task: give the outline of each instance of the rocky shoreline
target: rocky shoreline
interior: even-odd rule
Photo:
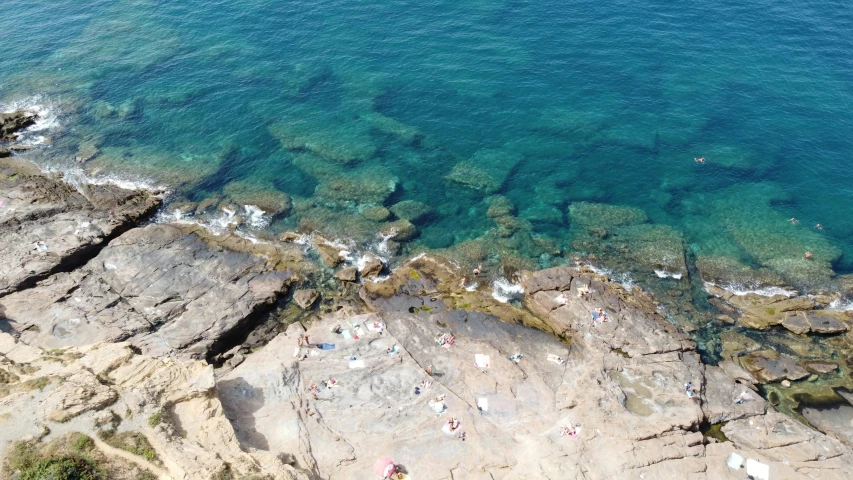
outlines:
[[[489,287],[464,288],[467,272],[441,256],[421,256],[389,271],[377,258],[357,267],[345,264],[339,246],[317,237],[305,244],[299,235],[287,235],[280,241],[261,244],[229,232],[216,236],[198,225],[147,222],[162,202],[156,192],[130,191],[107,185],[72,186],[12,157],[0,160],[0,233],[4,262],[0,272],[0,443],[8,477],[22,472],[9,467],[16,445],[47,446],[79,433],[95,438],[93,451],[111,468],[167,478],[363,478],[378,457],[389,456],[406,467],[412,478],[744,478],[744,472],[725,466],[731,452],[769,465],[770,478],[845,478],[853,465],[853,441],[843,426],[853,406],[835,405],[836,410],[802,409],[797,399],[838,397],[850,390],[850,365],[836,353],[850,348],[850,315],[823,309],[833,298],[742,295],[708,287],[710,301],[727,313],[715,323],[736,326],[720,337],[720,346],[697,345],[685,331],[691,331],[640,288],[629,289],[587,268],[557,267],[539,271],[514,270],[518,303],[493,300]],[[456,416],[466,440],[442,432],[443,423]],[[143,454],[116,439],[141,437],[151,447]],[[718,365],[702,363],[699,348],[721,352]],[[759,329],[776,340],[772,349],[749,338]],[[428,402],[441,394],[447,411],[438,416]],[[582,425],[576,438],[559,434],[569,423]],[[611,321],[598,324],[590,315],[600,307]],[[335,344],[332,350],[305,347],[305,334],[311,344]],[[445,334],[456,340],[446,348],[434,341]],[[475,354],[488,356],[488,367],[474,365]],[[583,206],[591,219],[603,215],[590,206]],[[683,386],[690,381],[695,396],[689,398]],[[522,352],[519,362],[507,358]]]

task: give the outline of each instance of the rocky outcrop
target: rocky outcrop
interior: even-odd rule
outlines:
[[[100,344],[49,352],[17,342],[8,334],[0,333],[0,372],[14,372],[16,381],[0,383],[0,458],[7,452],[11,442],[25,438],[39,438],[45,443],[71,432],[81,432],[97,439],[104,438],[106,429],[113,429],[116,435],[141,435],[151,446],[145,457],[139,452],[125,452],[96,439],[95,448],[108,457],[127,457],[131,464],[139,465],[163,478],[184,479],[214,478],[220,475],[276,479],[305,479],[309,478],[272,455],[261,452],[247,453],[241,450],[233,428],[223,414],[221,404],[216,395],[213,368],[201,361],[162,359],[136,354],[129,344]]]
[[[17,139],[17,132],[34,124],[37,117],[37,115],[19,110],[8,113],[0,113],[0,141],[13,141]]]
[[[315,303],[319,298],[320,294],[317,290],[313,289],[302,289],[295,292],[293,298],[294,301],[301,309],[306,310],[312,308]]]
[[[203,357],[220,348],[226,338],[250,327],[253,313],[276,301],[279,294],[287,290],[293,278],[291,267],[300,257],[295,253],[289,259],[284,252],[271,250],[258,254],[249,253],[255,246],[244,240],[232,237],[210,237],[202,228],[185,225],[158,224],[132,230],[113,241],[84,266],[68,273],[59,273],[43,281],[36,287],[12,294],[0,299],[9,326],[25,343],[48,348],[79,346],[100,342],[129,341],[145,353],[155,356],[179,354]]]
[[[731,361],[716,367],[702,364],[691,341],[662,318],[651,298],[635,290],[630,292],[592,272],[567,268],[545,270],[526,277],[524,303],[551,330],[566,338],[566,342],[518,323],[530,315],[482,294],[460,290],[451,262],[425,256],[394,271],[386,280],[365,284],[360,296],[376,314],[337,313],[314,322],[307,331],[297,323],[217,381],[217,392],[244,448],[293,453],[295,464],[321,478],[357,478],[368,472],[375,458],[389,456],[418,478],[736,478],[739,473],[726,467],[726,457],[734,452],[770,465],[771,479],[844,478],[853,461],[850,448],[773,410],[753,389],[755,380]],[[560,436],[560,428],[570,423],[582,424],[578,437]],[[313,343],[333,344],[331,351],[303,346],[300,340],[306,333]],[[460,429],[449,435],[442,430],[451,416],[462,422]],[[591,312],[598,307],[607,312],[610,322],[594,323]],[[455,341],[443,348],[435,339],[451,334]],[[686,382],[692,383],[693,399],[684,392]],[[445,409],[433,407],[439,394]],[[507,357],[522,353],[518,363]]]
[[[153,213],[160,204],[160,199],[149,192],[124,190],[111,185],[84,185],[78,190],[56,177],[42,175],[32,167],[12,159],[0,160],[0,238],[4,239],[0,247],[0,296],[30,286],[54,272],[68,270],[79,265],[92,256],[110,239],[133,226]]]

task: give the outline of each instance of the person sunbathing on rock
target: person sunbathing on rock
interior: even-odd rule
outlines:
[[[578,288],[578,297],[581,297],[589,293],[590,293],[590,289],[588,285],[583,285],[579,287]]]
[[[452,417],[448,420],[449,430],[452,432],[456,430],[460,427],[461,423],[456,417]]]
[[[569,298],[568,296],[568,292],[564,291],[557,297],[556,301],[559,303],[565,304],[567,303]]]

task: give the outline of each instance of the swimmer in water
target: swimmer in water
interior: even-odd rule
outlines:
[[[703,157],[698,157],[694,159],[696,163],[705,163],[705,158]]]
[[[789,219],[789,223],[796,224],[800,222],[795,218],[793,217]]]
[[[814,228],[823,231],[824,229],[824,227],[819,223],[817,224],[816,224]]]
[[[812,253],[807,251],[805,254],[805,258],[808,259],[810,259],[812,257]]]
[[[476,276],[477,276],[481,273],[482,269],[482,264],[479,264],[473,271],[473,275]]]

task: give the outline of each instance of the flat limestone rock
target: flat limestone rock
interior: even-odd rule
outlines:
[[[821,314],[820,312],[815,311],[813,312],[804,312],[810,326],[811,332],[822,334],[832,334],[846,332],[848,329],[847,325],[828,315]]]
[[[275,269],[276,261],[211,244],[219,237],[208,238],[200,228],[170,224],[156,224],[131,230],[113,241],[85,265],[69,273],[55,274],[33,288],[14,293],[0,299],[9,327],[20,334],[21,342],[45,348],[58,348],[83,345],[104,341],[131,341],[146,353],[157,356],[172,355],[177,353],[205,357],[219,338],[244,327],[252,313],[275,301],[278,295],[288,288],[292,280],[292,272]]]
[[[806,316],[803,312],[787,312],[782,322],[782,326],[796,334],[804,334],[811,331],[811,326]]]
[[[775,382],[786,379],[792,381],[800,380],[809,376],[809,372],[804,368],[796,364],[792,360],[773,351],[759,351],[747,355],[741,358],[741,364],[760,381],[765,382]]]
[[[809,362],[805,362],[804,365],[806,369],[812,372],[823,374],[827,374],[835,372],[840,366],[836,363],[830,362],[814,361]]]
[[[79,190],[57,178],[43,175],[33,167],[13,159],[0,160],[0,236],[3,240],[0,247],[0,296],[31,285],[55,271],[81,263],[107,240],[152,214],[162,201],[149,192],[125,190],[111,185],[88,185]]]

